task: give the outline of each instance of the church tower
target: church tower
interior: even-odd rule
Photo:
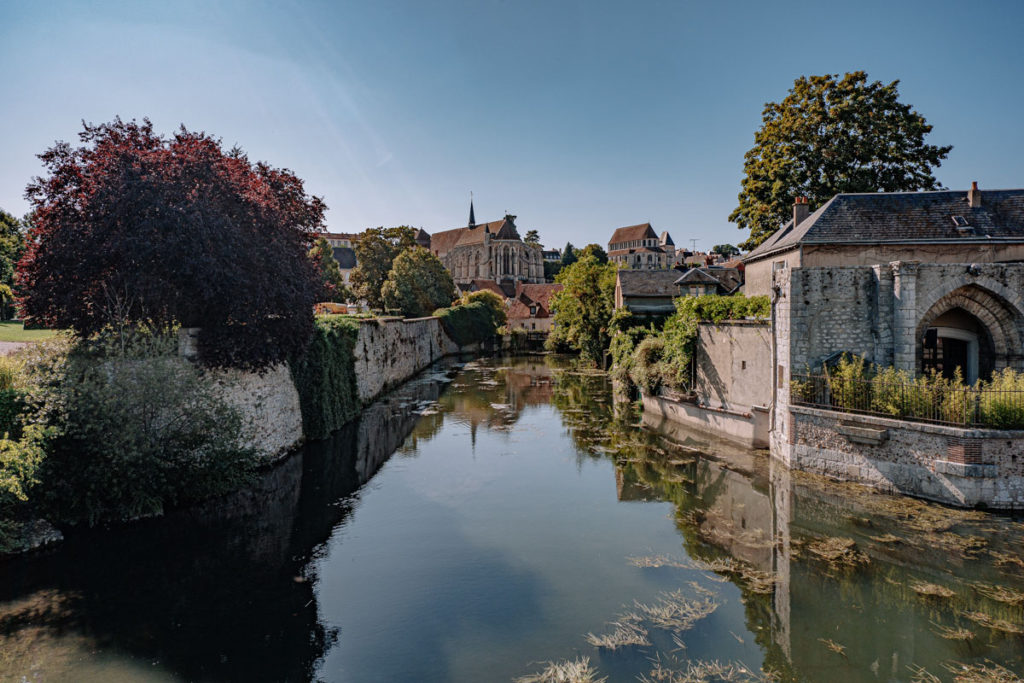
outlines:
[[[472,196],[471,197],[471,201],[470,206],[468,227],[472,228],[476,227],[473,203]]]

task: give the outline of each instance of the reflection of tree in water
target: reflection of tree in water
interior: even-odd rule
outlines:
[[[324,441],[312,443],[265,473],[255,488],[121,529],[74,535],[53,554],[0,564],[0,680],[17,680],[35,664],[42,678],[67,678],[99,649],[119,659],[129,658],[187,680],[245,680],[306,681],[315,679],[317,667],[339,634],[321,623],[316,596],[316,562],[336,526],[351,514],[362,487],[406,438],[419,419],[418,409],[437,400],[442,384],[431,380],[412,382],[368,408],[361,417]]]

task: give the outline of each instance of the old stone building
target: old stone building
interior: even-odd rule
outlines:
[[[804,201],[794,205],[794,219],[745,257],[746,294],[772,294],[777,300],[779,323],[788,330],[786,366],[815,368],[831,355],[843,351],[860,354],[869,361],[917,373],[933,369],[951,377],[957,368],[969,383],[1005,367],[1022,367],[1024,330],[1024,190],[980,191],[975,183],[971,190],[904,193],[839,194],[812,214]]]
[[[475,279],[486,279],[498,282],[515,282],[544,283],[543,259],[540,247],[524,243],[516,230],[514,215],[506,215],[503,219],[482,224],[476,224],[473,206],[471,201],[469,222],[466,227],[443,231],[429,235],[421,230],[416,240],[437,256],[451,273],[456,284],[465,284]]]
[[[608,243],[608,257],[611,262],[636,270],[662,270],[671,268],[675,260],[675,247],[671,237],[666,230],[659,236],[648,222],[637,225],[617,228]]]

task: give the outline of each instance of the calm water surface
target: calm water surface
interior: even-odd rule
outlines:
[[[47,555],[0,564],[0,681],[507,681],[542,670],[546,662],[584,657],[612,682],[650,676],[654,661],[675,669],[713,660],[773,671],[784,681],[910,681],[921,668],[948,681],[957,667],[993,662],[1019,674],[1024,665],[1024,524],[1010,517],[944,508],[788,473],[760,454],[716,443],[669,425],[648,424],[633,408],[614,408],[606,376],[573,370],[566,360],[534,358],[489,360],[435,370],[375,406],[329,441],[311,445],[266,475],[257,489],[124,529],[77,536]],[[647,643],[610,650],[593,646],[585,636],[614,633],[614,622],[637,625]],[[685,624],[656,619],[658,605],[698,609]]]

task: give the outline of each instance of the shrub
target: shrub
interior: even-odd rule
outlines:
[[[991,381],[982,384],[982,388],[988,391],[983,392],[980,408],[981,415],[984,423],[995,427],[1007,429],[1017,429],[1024,428],[1024,374],[1009,368],[993,373]]]
[[[499,326],[490,307],[486,303],[478,301],[469,304],[440,309],[434,312],[434,316],[440,318],[444,330],[453,341],[461,347],[481,342],[494,336]]]
[[[354,349],[360,324],[349,317],[335,316],[321,316],[316,319],[313,338],[304,352],[289,363],[292,378],[299,392],[304,434],[307,439],[323,439],[359,414],[361,406],[358,395],[354,365]]]
[[[195,501],[236,488],[248,479],[256,462],[252,451],[241,446],[242,417],[218,392],[213,381],[200,368],[176,356],[176,339],[172,336],[135,333],[126,340],[100,337],[80,342],[66,354],[59,343],[29,360],[28,372],[34,380],[27,394],[31,421],[22,440],[24,449],[40,437],[33,427],[47,424],[48,453],[39,466],[40,492],[44,509],[54,521],[95,524],[108,521],[121,521],[162,512],[167,506]]]
[[[491,309],[495,323],[499,326],[507,324],[507,313],[504,299],[495,292],[488,290],[481,290],[479,291],[464,293],[461,298],[460,304],[463,305],[479,302],[483,303]]]
[[[663,338],[653,336],[649,336],[639,343],[633,355],[631,376],[644,393],[651,395],[655,395],[664,382],[664,370],[662,363],[665,350],[665,342]]]

